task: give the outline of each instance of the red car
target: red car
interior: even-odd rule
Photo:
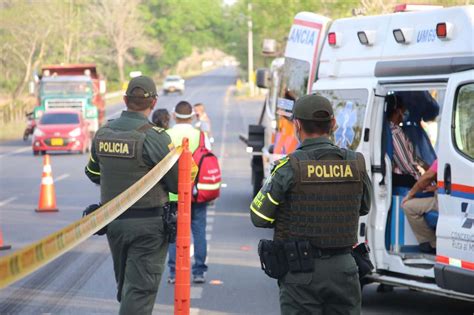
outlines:
[[[48,151],[76,151],[82,154],[89,151],[91,141],[90,134],[88,130],[88,123],[82,117],[82,113],[74,110],[56,110],[50,111],[43,114],[38,123],[33,134],[33,138],[32,147],[34,155],[44,154]]]

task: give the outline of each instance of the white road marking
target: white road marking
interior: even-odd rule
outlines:
[[[2,201],[0,201],[0,207],[1,207],[8,204],[17,199],[17,197],[11,197]]]
[[[206,234],[206,240],[209,241],[212,239],[212,234]]]
[[[206,228],[206,232],[212,232],[213,230],[213,226],[211,225],[207,225]]]
[[[214,221],[214,217],[207,217],[207,223],[212,224]]]
[[[63,174],[59,176],[55,179],[55,182],[58,182],[67,178],[70,177],[70,174],[66,174],[68,173],[64,174]]]
[[[25,147],[27,148],[22,148],[0,155],[0,159],[4,157],[10,156],[16,154],[24,152],[31,150],[32,150],[31,147]]]
[[[219,160],[221,169],[223,169],[224,161],[224,156],[226,148],[227,126],[229,123],[228,117],[229,115],[229,103],[230,93],[232,89],[232,85],[227,88],[226,94],[224,100],[224,119],[223,119],[221,135],[222,135],[221,148],[219,156]]]
[[[222,183],[221,186],[223,188],[227,188],[228,186],[226,183]]]
[[[213,210],[209,211],[207,211],[207,215],[209,216],[213,216],[217,213]]]

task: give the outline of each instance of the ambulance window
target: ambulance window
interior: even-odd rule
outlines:
[[[332,103],[337,124],[337,128],[333,135],[334,141],[338,146],[355,150],[359,144],[361,139],[364,119],[368,95],[368,91],[365,89],[349,89],[345,90],[323,90],[316,92],[319,94],[329,99]]]
[[[454,111],[454,141],[457,148],[461,153],[471,159],[474,159],[474,125],[473,121],[474,113],[474,83],[472,83],[461,86],[458,90],[456,98],[456,102]]]
[[[283,74],[279,96],[281,98],[296,100],[303,95],[307,94],[307,90],[310,67],[310,64],[306,61],[286,57],[282,74]]]

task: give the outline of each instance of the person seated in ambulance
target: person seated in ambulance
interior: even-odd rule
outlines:
[[[419,242],[419,251],[426,253],[435,254],[436,250],[436,238],[435,229],[429,226],[424,216],[429,212],[433,211],[438,212],[437,187],[436,183],[438,162],[435,160],[431,166],[418,180],[403,199],[402,203],[402,207],[418,242]]]
[[[386,96],[387,106],[386,113],[392,136],[393,153],[392,170],[392,182],[393,186],[412,187],[421,175],[418,168],[421,167],[417,162],[413,144],[406,135],[400,125],[409,115],[407,108],[402,102],[400,97],[394,94],[391,94]]]

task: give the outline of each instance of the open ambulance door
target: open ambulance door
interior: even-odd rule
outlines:
[[[436,232],[437,240],[437,252],[435,268],[435,279],[438,286],[445,289],[474,295],[474,117],[474,69],[454,74],[449,79],[447,93],[442,115],[440,147],[438,155],[438,188],[439,218]]]
[[[371,157],[371,178],[373,186],[373,201],[371,210],[368,216],[368,224],[369,226],[367,238],[373,254],[372,258],[375,263],[376,269],[385,269],[386,265],[386,258],[387,253],[385,232],[391,201],[390,197],[392,193],[391,184],[391,160],[387,155],[387,151],[384,139],[385,135],[384,128],[386,128],[384,119],[385,113],[385,97],[388,92],[385,87],[378,85],[374,92],[370,121],[371,135],[370,147]]]

